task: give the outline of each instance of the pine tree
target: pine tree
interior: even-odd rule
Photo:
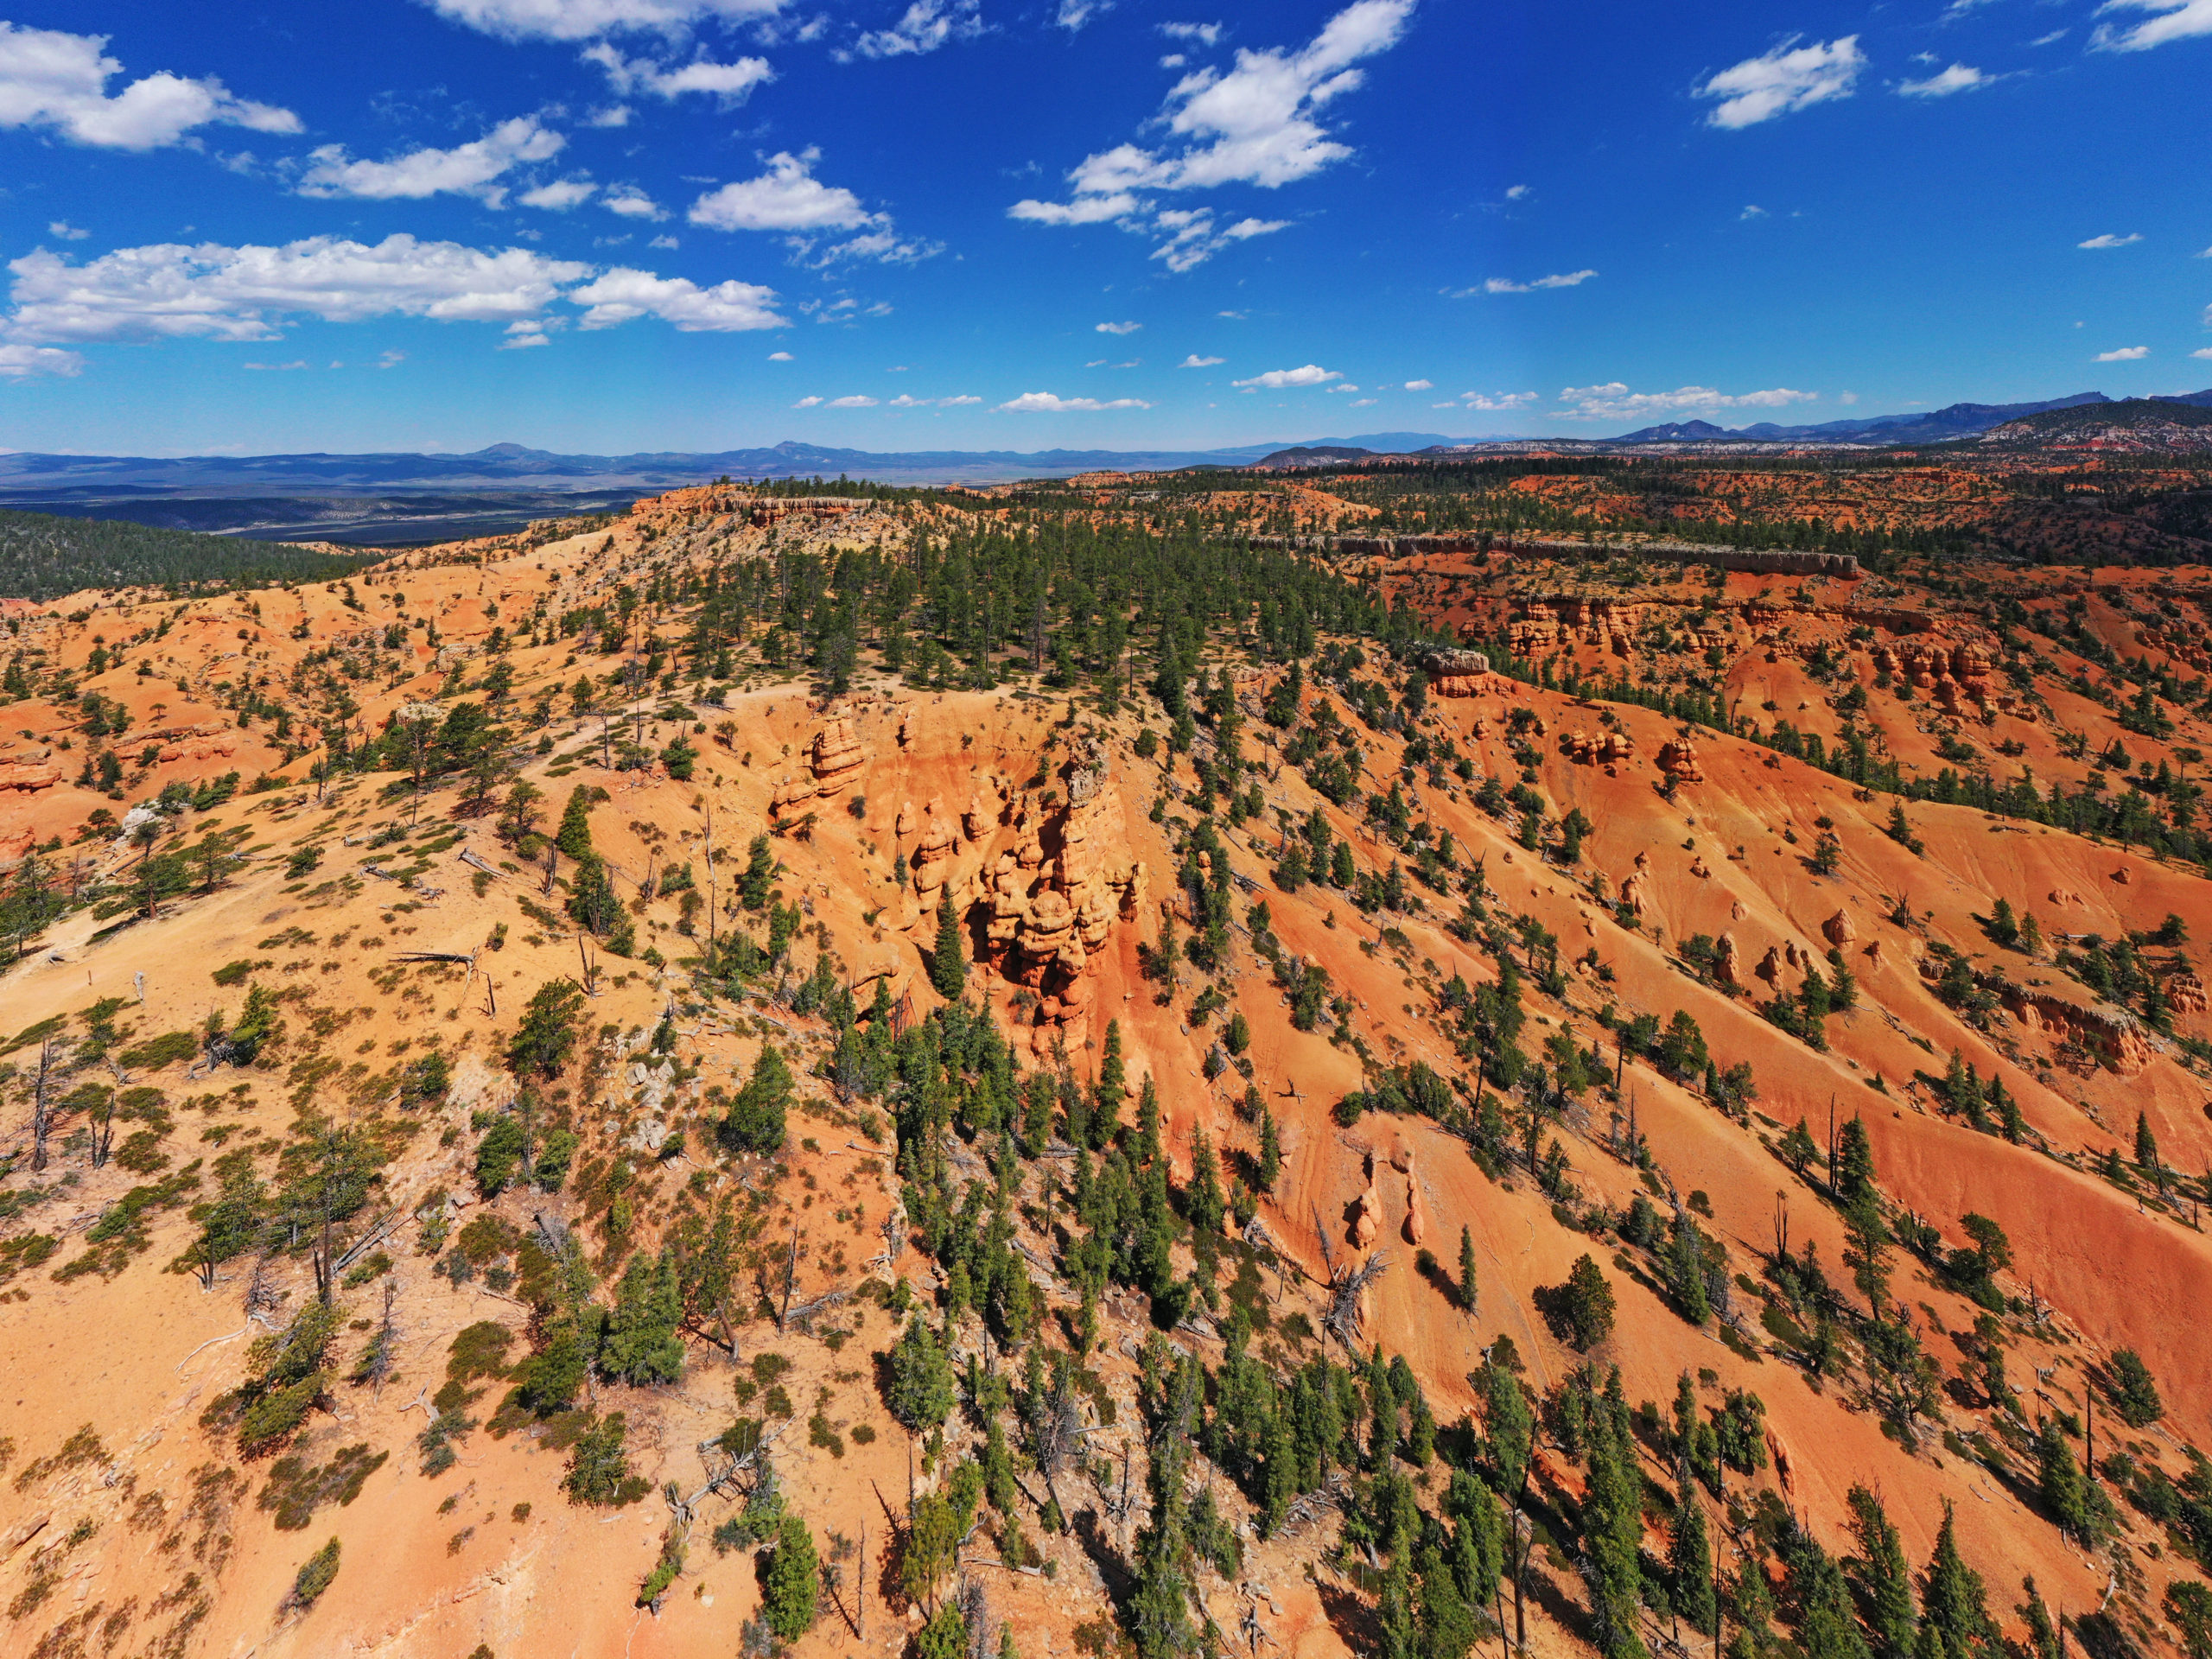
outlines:
[[[942,996],[950,999],[957,997],[966,980],[968,967],[960,924],[948,888],[942,893],[938,909],[936,938],[928,973],[932,988]]]
[[[2023,1578],[2023,1592],[2026,1599],[2015,1609],[2021,1614],[2027,1627],[2028,1659],[2061,1659],[2061,1647],[2057,1631],[2048,1610],[2040,1595],[2032,1574]],[[2190,1659],[2212,1659],[2212,1655],[2200,1654],[2192,1649]]]
[[[918,1433],[940,1427],[954,1405],[954,1379],[950,1363],[924,1316],[917,1312],[890,1355],[892,1382],[887,1402],[894,1416],[908,1429]]]
[[[748,1081],[736,1096],[720,1128],[722,1138],[733,1149],[770,1154],[780,1150],[785,1141],[785,1113],[796,1093],[791,1073],[783,1056],[772,1043],[763,1042]]]
[[[1704,1511],[1686,1483],[1670,1518],[1668,1565],[1671,1605],[1695,1632],[1708,1632],[1713,1628],[1716,1610],[1713,1563]]]
[[[1706,1282],[1705,1241],[1700,1230],[1684,1211],[1675,1212],[1665,1267],[1669,1286],[1682,1314],[1694,1325],[1702,1325],[1711,1311]]]
[[[1470,1226],[1464,1224],[1459,1245],[1458,1299],[1461,1310],[1471,1317],[1478,1313],[1479,1304],[1478,1265]]]
[[[785,1641],[795,1641],[811,1627],[817,1614],[820,1573],[818,1553],[805,1522],[794,1515],[785,1515],[764,1586],[762,1613],[772,1630]]]
[[[2148,1121],[2147,1112],[2139,1110],[2134,1136],[2134,1160],[2139,1171],[2155,1175],[2160,1171],[2159,1151],[2155,1134]]]
[[[1259,1119],[1260,1148],[1257,1173],[1260,1187],[1263,1192],[1272,1193],[1280,1177],[1281,1166],[1281,1155],[1280,1131],[1271,1112],[1263,1107]]]
[[[582,860],[591,855],[594,850],[589,822],[590,797],[587,786],[578,785],[572,789],[554,840],[559,852],[575,860]]]
[[[1847,1209],[1859,1203],[1863,1196],[1872,1192],[1876,1177],[1870,1138],[1859,1116],[1855,1113],[1839,1133],[1834,1169],[1831,1172],[1834,1192],[1839,1204]]]
[[[747,864],[739,878],[740,901],[745,909],[756,912],[765,909],[770,901],[776,869],[776,861],[771,850],[767,835],[762,834],[753,837],[749,844]]]
[[[1874,1637],[1878,1659],[1908,1659],[1912,1648],[1916,1615],[1909,1565],[1897,1529],[1891,1522],[1878,1497],[1865,1485],[1854,1485],[1848,1493],[1859,1555],[1859,1574],[1867,1605],[1869,1627]]]
[[[2062,1530],[2086,1546],[2094,1542],[2094,1513],[2088,1501],[2088,1484],[2069,1445],[2063,1427],[2055,1420],[2046,1420],[2036,1442],[2040,1496],[2050,1516]]]
[[[1981,1577],[1966,1564],[1957,1547],[1954,1511],[1947,1500],[1944,1518],[1934,1551],[1921,1583],[1923,1635],[1932,1631],[1950,1659],[1966,1659],[1993,1636]]]
[[[1093,1109],[1090,1125],[1090,1144],[1094,1149],[1102,1150],[1112,1143],[1120,1128],[1119,1113],[1127,1096],[1126,1068],[1121,1029],[1117,1019],[1109,1020],[1102,1050],[1098,1076],[1093,1092]]]
[[[677,1331],[684,1313],[672,1248],[664,1248],[656,1260],[641,1255],[632,1256],[620,1282],[597,1363],[603,1376],[635,1385],[672,1382],[682,1374],[684,1350]]]
[[[1219,1236],[1226,1208],[1219,1179],[1217,1160],[1209,1138],[1200,1130],[1193,1135],[1192,1177],[1185,1193],[1185,1211],[1193,1228],[1202,1234]]]
[[[1610,1659],[1644,1659],[1647,1651],[1638,1632],[1638,1606],[1641,1591],[1640,1547],[1643,1482],[1624,1407],[1617,1410],[1610,1399],[1592,1404],[1586,1459],[1588,1479],[1583,1506],[1585,1573],[1590,1586],[1593,1632],[1599,1650]]]

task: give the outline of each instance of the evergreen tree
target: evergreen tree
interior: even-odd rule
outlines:
[[[1877,1659],[1907,1659],[1912,1649],[1916,1615],[1910,1570],[1898,1529],[1891,1522],[1878,1497],[1865,1485],[1854,1485],[1848,1493],[1859,1554],[1860,1582],[1866,1596],[1868,1625],[1874,1637]]]
[[[722,1140],[734,1150],[772,1155],[785,1145],[786,1109],[796,1095],[792,1075],[786,1061],[772,1043],[763,1041],[747,1083],[734,1098],[720,1129]]]
[[[957,997],[966,980],[968,966],[961,926],[948,889],[942,891],[938,909],[936,937],[928,972],[931,986],[942,996],[950,999]]]
[[[1932,1631],[1947,1659],[1963,1659],[1993,1643],[1994,1630],[1986,1607],[1982,1579],[1965,1563],[1957,1546],[1954,1513],[1948,1501],[1934,1552],[1921,1581],[1923,1640]]]
[[[1587,1485],[1582,1505],[1584,1570],[1591,1592],[1593,1634],[1600,1651],[1611,1659],[1644,1659],[1647,1651],[1638,1632],[1637,1612],[1641,1592],[1640,1546],[1643,1482],[1625,1408],[1608,1398],[1592,1402],[1586,1454]]]
[[[1479,1302],[1477,1259],[1469,1225],[1463,1224],[1459,1258],[1458,1300],[1462,1311],[1471,1317],[1478,1313]]]
[[[1713,1630],[1716,1610],[1716,1590],[1714,1567],[1705,1516],[1690,1487],[1686,1482],[1670,1517],[1668,1567],[1670,1599],[1674,1611],[1700,1634]]]
[[[2164,1416],[2163,1403],[2153,1376],[2138,1352],[2131,1348],[2114,1351],[2110,1367],[2112,1380],[2111,1395],[2115,1411],[2131,1427],[2141,1429]]]
[[[2096,1515],[2090,1503],[2087,1481],[2071,1452],[2063,1427],[2055,1418],[2046,1420],[2036,1440],[2039,1493],[2049,1514],[2062,1530],[2085,1546],[2094,1543]]]
[[[1586,1253],[1576,1259],[1566,1284],[1560,1287],[1556,1298],[1569,1343],[1579,1351],[1585,1351],[1611,1335],[1616,1311],[1615,1297],[1603,1273],[1592,1256]]]
[[[1101,1054],[1099,1071],[1093,1093],[1092,1111],[1089,1125],[1090,1142],[1094,1150],[1102,1150],[1111,1144],[1119,1132],[1121,1107],[1128,1094],[1122,1039],[1118,1020],[1109,1020]]]
[[[918,1433],[941,1426],[955,1404],[953,1372],[950,1361],[923,1315],[917,1312],[890,1355],[892,1379],[888,1404],[894,1416],[909,1430]]]
[[[578,1025],[586,999],[582,989],[572,981],[563,977],[541,985],[527,1003],[506,1054],[509,1068],[518,1077],[557,1075],[578,1038]]]
[[[1193,1228],[1203,1234],[1217,1236],[1221,1231],[1226,1207],[1218,1175],[1217,1160],[1209,1139],[1201,1129],[1193,1135],[1192,1176],[1185,1194],[1185,1211]]]
[[[2025,1599],[2016,1610],[2022,1615],[2027,1628],[2027,1659],[2061,1659],[2062,1650],[2056,1628],[2031,1574],[2023,1579],[2023,1590]],[[2191,1644],[2189,1659],[2212,1659],[2212,1643],[2201,1649]]]
[[[1272,1193],[1280,1177],[1281,1166],[1281,1155],[1280,1131],[1271,1112],[1263,1107],[1261,1113],[1259,1127],[1260,1144],[1257,1173],[1260,1188],[1264,1192]]]
[[[1870,1139],[1859,1115],[1855,1113],[1839,1132],[1834,1168],[1831,1172],[1834,1192],[1839,1204],[1848,1210],[1873,1189],[1875,1172]]]
[[[820,1575],[819,1556],[806,1522],[788,1512],[783,1518],[764,1586],[762,1611],[770,1628],[785,1641],[795,1641],[812,1626],[817,1614]]]
[[[2139,1110],[2134,1136],[2134,1161],[2139,1170],[2155,1177],[2163,1175],[2157,1139],[2145,1111]]]
[[[573,788],[563,811],[555,838],[555,843],[559,851],[574,860],[581,861],[592,855],[594,849],[589,822],[590,796],[588,787],[581,785]]]
[[[755,912],[766,908],[771,899],[776,870],[776,861],[771,850],[768,836],[762,834],[754,836],[749,844],[747,862],[739,879],[740,899],[743,908]]]
[[[677,1331],[684,1313],[673,1247],[664,1247],[656,1260],[639,1255],[632,1257],[620,1286],[597,1360],[603,1376],[635,1385],[675,1382],[682,1372],[684,1352]]]
[[[1711,1311],[1706,1284],[1705,1239],[1700,1230],[1685,1211],[1675,1214],[1666,1264],[1668,1284],[1682,1313],[1693,1325],[1702,1325]]]

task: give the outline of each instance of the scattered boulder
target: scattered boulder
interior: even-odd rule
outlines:
[[[1838,949],[1848,945],[1855,937],[1855,929],[1852,919],[1847,911],[1840,908],[1822,925],[1823,935]]]

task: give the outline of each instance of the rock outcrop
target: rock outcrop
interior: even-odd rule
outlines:
[[[841,717],[830,721],[815,737],[811,747],[811,766],[819,797],[825,798],[835,797],[856,776],[866,760],[849,719]]]
[[[1686,739],[1667,741],[1662,747],[1657,756],[1657,765],[1663,774],[1675,782],[1703,782],[1704,776],[1694,746]]]

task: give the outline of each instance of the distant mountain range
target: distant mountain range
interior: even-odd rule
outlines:
[[[2031,416],[2114,402],[2101,392],[2091,391],[2051,400],[2000,405],[1960,403],[1925,414],[1901,414],[1798,425],[1761,423],[1731,429],[1700,420],[1649,426],[1604,442],[1618,444],[1659,442],[1800,442],[1871,444],[1922,444],[1942,442],[1974,435]],[[2140,401],[2212,406],[2212,390]]]

